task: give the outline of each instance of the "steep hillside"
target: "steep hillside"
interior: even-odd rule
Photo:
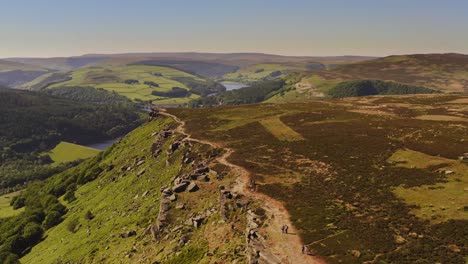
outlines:
[[[109,150],[98,157],[52,178],[34,189],[54,189],[57,184],[78,185],[70,202],[66,204],[68,211],[58,225],[47,231],[46,238],[21,259],[21,263],[55,263],[59,262],[108,263],[120,262],[125,263],[212,263],[216,261],[244,263],[247,257],[244,234],[247,225],[246,218],[248,200],[238,197],[234,199],[229,187],[235,184],[235,177],[227,168],[216,161],[215,157],[221,155],[220,151],[201,143],[189,141],[182,141],[183,135],[174,131],[177,125],[172,118],[160,118],[134,131]],[[89,171],[98,171],[87,180],[80,180],[80,175]],[[29,195],[27,190],[20,196],[25,198]],[[34,206],[26,203],[26,208]],[[56,198],[64,193],[57,193]]]

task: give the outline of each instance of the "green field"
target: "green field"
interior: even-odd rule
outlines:
[[[96,149],[86,147],[66,142],[62,142],[53,149],[47,153],[52,159],[56,164],[69,162],[81,159],[85,159],[93,157],[99,153],[100,151]]]
[[[198,96],[193,94],[189,97],[183,98],[170,98],[152,95],[152,91],[166,92],[171,90],[174,87],[189,89],[185,84],[172,79],[174,78],[187,77],[199,81],[205,81],[198,77],[169,67],[151,66],[136,65],[134,66],[112,66],[92,67],[82,68],[75,70],[71,73],[71,80],[54,84],[48,87],[50,89],[67,86],[90,86],[116,92],[127,97],[132,100],[153,101],[156,103],[169,103],[180,104],[185,103]],[[128,84],[124,81],[130,79],[139,80],[138,84]],[[159,85],[159,87],[152,87],[143,82],[153,82]],[[34,80],[31,84],[37,83],[41,80]],[[171,99],[168,101],[164,100]]]
[[[266,78],[271,78],[269,75],[276,71],[282,71],[281,75],[276,76],[278,77],[283,76],[286,72],[297,71],[305,71],[305,67],[301,65],[294,65],[290,66],[281,64],[275,64],[258,64],[239,69],[238,71],[224,75],[223,78],[224,80],[245,83],[254,83],[262,80]]]
[[[24,211],[24,208],[14,210],[12,206],[10,206],[10,202],[13,197],[18,195],[21,192],[19,191],[16,192],[7,194],[0,196],[0,218],[4,218],[14,216]]]

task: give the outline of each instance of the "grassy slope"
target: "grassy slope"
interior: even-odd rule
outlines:
[[[155,159],[151,154],[151,145],[155,139],[151,134],[174,125],[172,119],[158,119],[135,130],[113,147],[100,166],[107,167],[112,164],[116,166],[101,173],[98,179],[79,188],[76,193],[77,200],[67,205],[69,210],[63,222],[47,232],[45,240],[33,248],[31,252],[21,259],[22,263],[58,263],[56,261],[88,263],[154,263],[159,260],[168,263],[211,263],[210,259],[223,260],[230,264],[236,259],[241,261],[244,257],[238,254],[236,249],[244,243],[244,236],[232,232],[229,225],[220,222],[219,214],[215,214],[206,220],[200,229],[195,229],[183,224],[190,214],[200,212],[209,208],[217,208],[219,185],[228,184],[234,180],[227,175],[223,180],[204,183],[199,182],[200,190],[194,193],[178,194],[177,203],[185,203],[185,209],[174,209],[174,203],[171,204],[169,231],[179,226],[179,231],[163,232],[157,242],[151,240],[151,234],[143,234],[149,224],[154,224],[159,212],[160,190],[162,186],[169,186],[174,176],[185,172],[185,168],[180,172],[182,156],[187,149],[181,147],[169,159],[165,151],[178,136],[170,137],[163,145],[161,154]],[[182,234],[187,234],[191,241],[177,250],[177,244]],[[118,234],[135,229],[137,236],[122,239]],[[192,150],[204,156],[208,148],[200,145],[194,145]],[[75,233],[69,232],[68,227],[70,222],[75,222],[78,227]],[[135,168],[135,158],[144,158],[145,164]],[[84,219],[84,214],[89,210],[95,217],[91,220]],[[121,166],[134,166],[132,171],[122,171]],[[79,166],[77,170],[94,162],[90,160]],[[147,170],[142,175],[136,176],[143,168]],[[240,225],[243,221],[237,221],[235,225]],[[211,257],[205,254],[208,252],[212,253]],[[167,158],[170,166],[165,165]],[[174,254],[175,250],[181,253]]]
[[[10,202],[13,197],[18,195],[20,193],[19,191],[17,192],[11,193],[0,196],[0,218],[4,218],[14,216],[24,211],[24,208],[18,209],[19,210],[14,210],[12,206],[10,206]]]
[[[101,67],[89,67],[77,69],[71,72],[72,80],[67,81],[54,84],[48,87],[51,89],[56,87],[69,86],[92,86],[98,88],[102,88],[110,91],[114,91],[133,100],[138,99],[146,101],[153,100],[157,103],[184,103],[199,97],[195,94],[188,98],[166,98],[152,95],[151,91],[168,91],[175,87],[188,88],[183,84],[170,78],[177,77],[190,77],[199,80],[203,80],[193,75],[172,68],[155,66],[103,66]],[[30,87],[38,83],[48,77],[48,76],[42,76],[22,86],[24,88]],[[140,84],[126,84],[122,82],[128,79],[136,79],[140,81]],[[146,81],[151,81],[160,85],[160,87],[151,87],[143,83]],[[154,76],[155,73],[161,74],[163,76]]]
[[[52,159],[56,163],[61,163],[74,161],[80,159],[85,159],[93,157],[101,151],[95,149],[71,143],[65,142],[61,142],[53,149],[47,153]]]
[[[450,244],[463,248],[463,234],[466,230],[468,215],[460,206],[467,203],[460,190],[460,174],[452,178],[436,172],[438,166],[406,168],[390,164],[387,160],[398,150],[405,147],[424,154],[424,159],[439,156],[452,160],[466,151],[462,143],[468,140],[466,123],[453,121],[442,122],[416,119],[421,114],[435,114],[449,116],[466,116],[466,105],[455,102],[463,102],[467,97],[443,96],[404,96],[400,97],[379,97],[322,102],[267,104],[209,109],[185,110],[171,110],[186,120],[188,129],[197,137],[218,141],[235,150],[229,161],[250,169],[260,191],[284,202],[303,240],[315,252],[326,257],[330,263],[360,263],[376,258],[381,262],[412,263],[416,259],[429,262],[445,261],[456,263],[461,262],[468,253],[464,248],[460,253],[446,249]],[[415,205],[422,205],[424,195],[434,195],[439,201],[433,205],[443,205],[452,208],[436,222],[431,223],[417,211]],[[287,142],[260,123],[278,117],[281,123],[302,136],[304,140]],[[399,235],[405,239],[404,245],[398,245],[396,239]],[[412,195],[411,190],[421,191],[421,197]],[[351,250],[360,251],[360,257],[352,256]],[[418,234],[422,238],[414,238],[411,232]]]
[[[401,186],[395,188],[394,192],[409,204],[418,206],[413,209],[413,213],[424,219],[430,220],[434,223],[438,223],[446,221],[450,219],[467,219],[467,213],[462,209],[468,201],[465,188],[468,186],[468,165],[459,161],[429,155],[406,149],[404,150],[399,150],[392,155],[389,160],[395,162],[400,166],[408,168],[415,168],[426,169],[432,166],[439,166],[441,171],[453,171],[453,175],[448,176],[446,182],[442,182],[435,185],[425,185],[416,187],[408,188]]]

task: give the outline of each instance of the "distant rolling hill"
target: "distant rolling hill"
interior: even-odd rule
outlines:
[[[343,91],[344,86],[352,87],[356,85],[341,85],[342,84],[354,84],[359,83],[363,84],[378,81],[382,81],[390,87],[400,87],[404,94],[410,91],[425,91],[432,92],[425,89],[449,93],[468,93],[468,55],[451,53],[447,54],[422,54],[393,56],[337,66],[331,69],[309,73],[304,73],[296,84],[294,89],[288,91],[284,94],[278,95],[270,101],[282,101],[297,100],[327,96],[330,95],[330,91],[341,84],[340,90],[346,94],[354,94]]]
[[[50,69],[59,70],[68,70],[90,65],[101,61],[105,60],[105,57],[58,57],[56,58],[11,58],[3,59],[11,62],[15,62],[32,65],[40,67],[45,67]]]
[[[40,66],[22,63],[9,61],[5,60],[0,60],[0,85],[10,87],[16,87],[26,82],[28,82],[40,76],[49,72],[49,69]]]
[[[311,61],[316,61],[324,63],[334,63],[339,64],[370,60],[376,57],[356,56],[286,56],[261,53],[208,53],[186,52],[157,52],[153,53],[137,53],[115,54],[89,54],[81,56],[90,58],[97,57],[103,57],[117,59],[117,58],[124,59],[138,58],[155,59],[189,60],[208,61],[214,61],[233,64],[245,64],[268,63],[276,62],[277,63],[298,62]]]
[[[392,81],[405,84],[421,86],[448,92],[468,92],[468,55],[458,54],[418,54],[414,55],[392,56],[383,58],[351,64],[341,66],[333,70],[322,72],[318,75],[326,80],[338,79],[345,80],[356,80],[370,79]]]

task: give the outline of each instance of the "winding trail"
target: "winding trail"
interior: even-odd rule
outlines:
[[[262,228],[267,238],[267,245],[273,254],[284,264],[322,264],[326,263],[323,259],[301,253],[303,244],[296,230],[290,220],[290,215],[282,203],[262,193],[252,191],[247,187],[250,180],[250,172],[242,167],[232,163],[227,160],[234,151],[233,149],[224,147],[217,143],[199,139],[194,139],[191,134],[187,133],[185,129],[185,122],[176,116],[167,112],[166,109],[159,109],[159,114],[172,118],[179,124],[175,131],[186,136],[185,140],[208,145],[214,148],[223,148],[226,152],[216,159],[219,163],[229,167],[239,176],[236,181],[236,184],[232,190],[242,194],[262,204],[262,208],[267,212],[268,218],[266,227]],[[281,234],[281,227],[285,224],[289,226],[289,234]]]

